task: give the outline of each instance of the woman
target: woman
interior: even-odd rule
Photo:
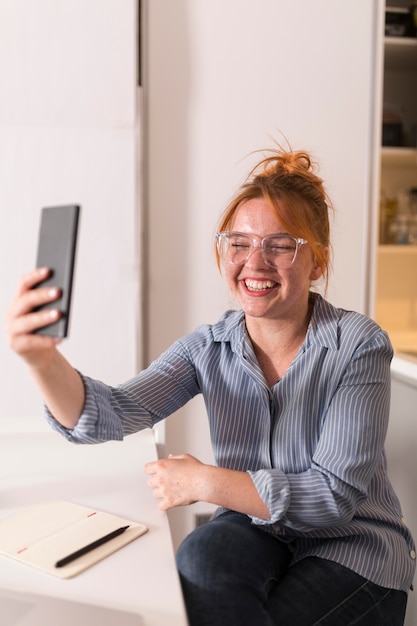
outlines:
[[[204,500],[219,506],[213,520],[192,532],[179,547],[177,561],[191,626],[328,625],[399,626],[403,623],[407,598],[415,568],[415,548],[409,531],[402,521],[399,502],[387,478],[384,445],[389,411],[391,346],[387,335],[371,320],[356,313],[337,309],[311,289],[315,280],[327,280],[329,265],[329,220],[327,199],[322,180],[315,174],[309,154],[278,149],[260,162],[224,213],[216,239],[216,256],[240,310],[227,312],[215,325],[206,325],[176,342],[147,369],[116,389],[77,373],[56,348],[55,339],[29,333],[59,318],[59,311],[30,312],[37,306],[58,298],[57,289],[30,289],[49,274],[47,269],[38,269],[24,277],[9,313],[9,345],[25,359],[43,395],[51,424],[70,440],[86,444],[119,438],[145,427],[151,427],[202,392],[206,405],[216,466],[205,465],[186,453],[146,464],[145,471],[161,510]]]

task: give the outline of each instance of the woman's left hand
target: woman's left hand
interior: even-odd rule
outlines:
[[[163,511],[178,506],[188,505],[198,501],[212,504],[253,516],[268,520],[270,519],[270,513],[266,505],[260,497],[248,472],[233,470],[203,463],[189,454],[180,454],[145,464],[145,473],[149,476],[148,485],[153,491],[154,497],[160,500],[158,508]]]
[[[145,464],[145,473],[149,475],[148,486],[153,490],[153,494],[156,499],[161,499],[158,508],[163,511],[178,506],[182,506],[191,504],[201,499],[204,469],[206,466],[194,457],[188,454],[183,454],[179,455],[171,455],[167,458],[161,459],[157,461]]]

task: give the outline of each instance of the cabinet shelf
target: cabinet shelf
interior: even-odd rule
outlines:
[[[409,165],[413,165],[417,166],[417,148],[403,147],[387,147],[383,146],[381,150],[381,154],[382,162],[388,164]]]
[[[389,230],[391,212],[397,210],[402,198],[400,194],[410,190],[417,185],[417,148],[416,144],[417,114],[417,37],[384,37],[383,60],[383,84],[381,108],[382,114],[382,124],[391,122],[399,124],[398,138],[394,138],[398,145],[390,146],[381,146],[379,154],[381,200],[388,199],[380,203],[379,225],[381,241],[389,240],[385,235]],[[378,244],[376,254],[374,315],[378,323],[389,332],[393,346],[402,359],[407,352],[407,358],[415,358],[413,353],[417,351],[417,245]]]
[[[417,38],[399,37],[385,37],[385,68],[388,69],[412,70],[417,69]]]
[[[378,247],[378,254],[386,256],[388,255],[403,256],[417,256],[417,245],[405,245],[383,244],[379,244]]]

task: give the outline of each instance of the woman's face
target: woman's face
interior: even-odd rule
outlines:
[[[311,281],[321,277],[321,269],[316,265],[311,248],[307,243],[300,246],[294,262],[288,269],[278,269],[265,263],[259,248],[255,249],[243,265],[223,264],[227,283],[232,293],[247,317],[271,319],[293,319],[296,314],[305,315],[308,305],[308,299]],[[230,227],[231,231],[251,234],[262,238],[268,235],[286,232],[267,202],[262,197],[245,201],[237,210]]]

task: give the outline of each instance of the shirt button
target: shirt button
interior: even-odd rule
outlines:
[[[410,556],[414,561],[416,558],[416,554],[415,550],[411,550],[410,552]]]

